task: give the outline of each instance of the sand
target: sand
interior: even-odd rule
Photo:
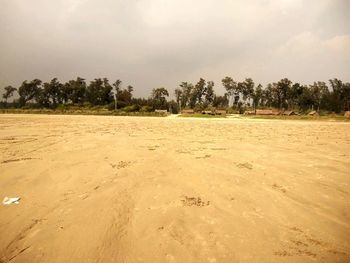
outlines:
[[[332,122],[261,120],[161,118],[84,116],[10,115],[1,114],[0,119],[0,198],[21,196],[20,204],[0,205],[0,262],[217,262],[350,262],[350,123]]]

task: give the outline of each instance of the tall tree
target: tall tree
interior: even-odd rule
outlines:
[[[184,107],[190,106],[191,96],[192,93],[194,88],[192,84],[187,82],[183,82],[179,85],[182,90],[181,104],[183,108]]]
[[[311,95],[313,98],[313,106],[318,109],[316,110],[319,111],[320,109],[321,103],[328,91],[328,88],[325,82],[314,82],[313,85],[310,85],[310,89]]]
[[[253,92],[252,98],[253,100],[253,105],[255,111],[256,109],[259,105],[260,101],[261,101],[263,96],[263,91],[262,86],[263,85],[259,84],[258,85],[254,91]]]
[[[183,104],[182,106],[182,100],[183,92],[180,88],[176,88],[174,92],[176,103],[177,103],[179,107],[179,111],[181,112]]]
[[[117,109],[118,105],[118,94],[121,88],[122,81],[119,79],[118,79],[112,84],[115,90],[114,91],[115,106],[115,110]]]
[[[18,91],[19,97],[20,95],[19,102],[21,106],[25,106],[26,103],[32,100],[39,94],[40,90],[42,81],[38,79],[35,79],[30,82],[24,81],[19,88]]]
[[[154,109],[167,109],[167,102],[166,97],[170,96],[169,95],[168,90],[163,87],[159,88],[156,88],[152,90],[152,94],[151,96],[153,101],[153,105]]]
[[[66,95],[65,94],[64,99],[66,102],[68,98],[70,100],[75,104],[81,104],[85,102],[86,93],[86,89],[87,85],[86,84],[85,79],[82,78],[78,76],[76,80],[71,80],[66,83],[65,83],[63,88]]]
[[[246,78],[245,81],[238,83],[239,89],[241,91],[244,102],[246,102],[248,99],[248,103],[250,106],[250,100],[252,99],[254,92],[254,87],[255,85],[252,79],[250,78]]]
[[[88,87],[86,92],[88,101],[93,105],[102,105],[111,103],[113,101],[112,92],[112,87],[109,83],[108,79],[106,78],[100,79],[102,78],[98,78],[93,81],[91,81]]]
[[[287,94],[288,94],[292,84],[292,83],[293,82],[286,78],[284,78],[279,81],[276,86],[276,89],[279,107],[280,109],[284,108],[282,107],[289,108],[288,102],[287,99]]]
[[[63,86],[64,85],[60,83],[57,78],[53,78],[49,83],[44,83],[43,86],[44,92],[48,97],[54,107],[59,103],[61,103],[64,101],[66,104],[67,100],[65,98],[66,93],[62,90]]]
[[[229,100],[233,101],[232,102],[232,104],[234,104],[238,103],[239,97],[239,92],[237,84],[231,77],[224,77],[226,78],[222,79],[222,83],[224,87],[226,90]]]
[[[5,89],[5,93],[2,95],[3,99],[5,99],[6,104],[7,102],[7,100],[11,97],[12,97],[14,93],[17,89],[12,86],[7,86],[3,89]]]
[[[214,99],[215,93],[213,88],[214,86],[214,82],[212,81],[208,81],[207,84],[205,91],[205,102],[206,106],[212,106]]]
[[[200,79],[196,84],[194,87],[191,98],[191,104],[192,108],[194,107],[196,103],[201,104],[202,104],[203,98],[204,94],[205,96],[206,88],[206,81],[202,78],[200,78]]]

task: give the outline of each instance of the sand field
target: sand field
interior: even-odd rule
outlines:
[[[350,262],[350,123],[307,121],[257,120],[86,116],[16,115],[2,114],[0,118],[0,198],[21,196],[20,204],[0,205],[0,262],[175,262]]]

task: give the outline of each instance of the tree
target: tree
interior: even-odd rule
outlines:
[[[126,89],[122,89],[120,88],[121,84],[121,82],[117,81],[117,82],[113,84],[115,88],[116,96],[118,103],[117,108],[122,108],[131,105],[132,101],[132,97],[133,87],[129,85]]]
[[[167,102],[166,97],[170,96],[169,95],[168,90],[163,87],[159,88],[156,88],[152,90],[152,94],[151,97],[153,101],[153,105],[154,109],[167,109]]]
[[[226,90],[228,98],[232,100],[232,104],[237,104],[239,99],[239,92],[237,84],[231,77],[224,77],[226,78],[222,79],[222,83],[224,87]]]
[[[214,82],[212,81],[208,81],[207,83],[205,95],[205,102],[206,106],[211,106],[214,100],[215,93],[213,88],[214,86]]]
[[[213,107],[218,108],[225,108],[229,106],[229,95],[227,93],[223,96],[219,96],[215,95],[214,94]]]
[[[82,78],[78,76],[76,80],[70,80],[62,86],[62,91],[61,89],[62,97],[63,101],[66,102],[69,100],[74,104],[81,104],[85,102],[86,92],[86,84],[85,79]]]
[[[2,95],[3,99],[5,99],[6,104],[7,102],[7,100],[11,97],[12,97],[14,93],[17,89],[11,86],[7,86],[3,89],[5,89],[5,93]]]
[[[182,82],[179,86],[181,87],[182,91],[181,102],[181,106],[183,107],[190,106],[191,96],[192,92],[194,88],[192,84],[187,82]]]
[[[261,101],[263,96],[263,91],[262,86],[260,83],[256,88],[254,92],[253,90],[252,100],[253,98],[253,105],[255,111],[256,109],[259,105],[260,101]]]
[[[242,94],[242,95],[244,102],[247,100],[248,100],[248,104],[250,105],[250,99],[252,99],[254,92],[254,85],[255,85],[252,79],[250,78],[246,78],[245,81],[238,83],[238,85],[239,89]]]
[[[111,103],[113,100],[112,91],[112,87],[109,83],[108,79],[106,78],[100,79],[102,78],[98,78],[93,81],[91,81],[89,86],[87,88],[86,93],[88,101],[93,105],[105,105]]]
[[[314,84],[312,85],[310,85],[310,89],[311,95],[313,99],[313,106],[316,106],[318,112],[320,109],[320,107],[325,95],[327,94],[328,88],[325,82],[314,82]]]
[[[49,83],[44,83],[43,86],[44,91],[44,96],[46,96],[48,97],[50,102],[52,102],[53,107],[56,107],[58,102],[59,103],[61,104],[64,101],[66,103],[68,99],[66,97],[67,94],[66,93],[63,89],[62,91],[63,86],[64,85],[60,83],[57,78],[53,78]]]
[[[25,106],[25,104],[29,101],[33,100],[38,94],[40,90],[40,86],[42,82],[42,81],[38,79],[35,79],[30,82],[24,81],[21,85],[18,90],[18,93],[20,97],[19,100],[20,106]]]
[[[297,105],[300,107],[300,99],[304,90],[304,88],[301,84],[297,83],[294,83],[288,91],[287,95],[288,99],[288,104],[290,109],[294,109]]]
[[[287,94],[288,94],[291,87],[292,81],[286,78],[284,78],[279,81],[276,86],[276,93],[278,101],[278,105],[279,109],[282,109],[282,107],[290,108],[289,107],[287,99]]]
[[[178,104],[179,110],[181,113],[182,101],[183,92],[180,88],[176,88],[174,92],[176,103]]]
[[[332,88],[332,93],[331,91],[329,102],[330,100],[330,107],[331,107],[333,111],[338,112],[348,109],[350,105],[350,83],[344,83],[340,80],[335,78],[330,80],[329,81]]]
[[[122,82],[122,81],[118,79],[112,84],[115,89],[114,93],[115,103],[115,110],[117,109],[118,105],[118,93],[120,89]]]
[[[206,81],[202,78],[200,78],[200,79],[196,84],[193,91],[191,102],[193,104],[193,108],[194,107],[196,103],[201,104],[206,91]]]

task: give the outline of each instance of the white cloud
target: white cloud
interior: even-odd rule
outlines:
[[[322,80],[330,75],[339,77],[349,82],[350,77],[348,72],[350,23],[345,10],[350,6],[347,0],[242,0],[238,1],[224,0],[219,1],[209,0],[132,0],[128,1],[118,0],[59,0],[55,1],[37,0],[3,0],[0,12],[0,85],[12,84],[17,85],[23,80],[38,77],[47,80],[56,76],[64,80],[80,75],[90,79],[99,76],[106,76],[112,79],[119,78],[134,85],[137,95],[147,95],[152,87],[165,86],[172,89],[182,80],[196,81],[199,76],[214,80],[218,84],[224,75],[231,75],[236,78],[252,77],[257,82],[267,83],[286,76],[301,82],[308,82],[313,78]]]

